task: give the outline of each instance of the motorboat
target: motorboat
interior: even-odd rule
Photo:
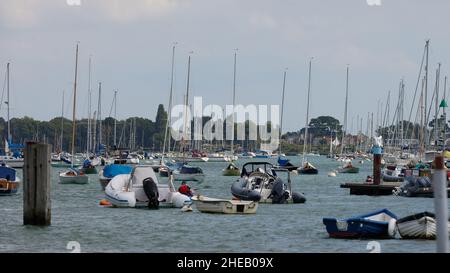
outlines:
[[[404,182],[401,186],[397,187],[393,190],[394,195],[408,197],[425,197],[432,198],[434,197],[431,178],[427,176],[421,176],[417,177],[413,176],[406,177]],[[450,188],[447,184],[447,192],[450,193]]]
[[[290,172],[286,169],[280,168],[275,168],[271,163],[265,162],[249,162],[242,167],[241,178],[232,184],[231,192],[234,197],[245,201],[252,201],[264,203],[280,204],[293,203],[303,203],[307,201],[303,194],[292,191],[292,185],[290,176]],[[277,172],[287,173],[287,184],[278,176]]]
[[[187,164],[183,164],[178,168],[173,170],[172,173],[175,181],[192,181],[203,182],[205,177],[205,175],[200,167],[191,166]]]
[[[166,184],[162,183],[158,180],[152,166],[139,165],[134,166],[130,174],[121,174],[114,177],[106,187],[105,190],[106,199],[111,203],[113,207],[147,207],[155,209],[161,207],[172,207],[181,208],[192,203],[191,198],[178,192],[174,187],[172,178],[171,176]]]
[[[12,195],[17,193],[20,184],[20,180],[16,175],[16,170],[13,168],[5,166],[0,166],[0,196]]]
[[[196,207],[200,212],[207,213],[235,214],[255,214],[257,210],[258,206],[258,202],[250,201],[235,200],[231,200],[211,198],[205,196],[197,195],[192,197],[192,201],[193,200]]]
[[[8,155],[3,155],[5,156],[0,156],[0,163],[3,164],[4,164],[12,168],[20,169],[23,168],[24,164],[24,158],[20,157],[16,157]]]
[[[330,237],[335,238],[375,238],[379,239],[394,238],[396,233],[396,228],[397,216],[386,208],[381,210],[375,211],[370,213],[341,220],[334,218],[323,218],[323,222]]]
[[[223,177],[224,176],[240,176],[240,170],[234,163],[230,163],[226,168],[222,170]]]

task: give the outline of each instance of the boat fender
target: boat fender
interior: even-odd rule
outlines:
[[[388,225],[388,233],[389,237],[394,238],[395,238],[395,237],[397,230],[397,220],[393,218],[389,220]]]
[[[143,188],[145,193],[149,200],[148,203],[148,207],[151,209],[158,209],[159,205],[159,200],[158,202],[159,196],[158,188],[154,180],[150,177],[143,180]]]

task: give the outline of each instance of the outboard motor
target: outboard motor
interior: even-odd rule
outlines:
[[[304,195],[300,193],[296,192],[292,192],[293,203],[305,203],[306,201],[306,199]]]
[[[153,179],[149,177],[143,180],[143,188],[145,193],[149,200],[148,203],[148,208],[151,209],[158,209],[159,207],[159,195],[158,188],[156,184]]]
[[[285,191],[283,182],[281,179],[277,178],[278,179],[274,182],[272,190],[270,196],[272,199],[272,203],[275,204],[283,204],[287,203],[287,199],[289,198],[289,193]]]

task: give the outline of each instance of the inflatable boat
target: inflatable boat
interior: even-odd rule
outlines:
[[[152,167],[150,166],[141,166],[139,165],[132,168],[131,174],[123,174],[115,176],[106,187],[105,190],[106,199],[111,203],[113,207],[146,207],[154,209],[161,207],[171,207],[182,208],[183,206],[192,204],[192,200],[187,196],[176,191],[171,177],[166,185],[159,182]]]

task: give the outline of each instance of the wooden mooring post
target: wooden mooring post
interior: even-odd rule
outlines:
[[[51,155],[51,145],[29,142],[26,145],[24,156],[23,181],[23,217],[24,225],[28,225],[47,226],[51,224],[51,182],[50,177],[51,173],[50,169]]]

